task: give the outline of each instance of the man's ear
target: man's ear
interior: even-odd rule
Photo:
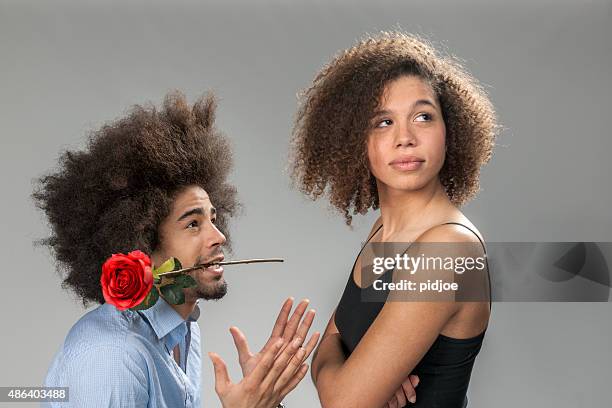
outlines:
[[[159,243],[155,249],[151,252],[150,257],[154,267],[159,267],[167,258],[164,253],[161,249],[161,243]]]
[[[150,257],[152,262],[155,267],[158,267],[164,262],[168,259],[164,250],[163,245],[163,238],[164,240],[163,234],[161,230],[162,226],[158,224],[156,236],[153,243],[151,243],[152,248],[151,249]]]

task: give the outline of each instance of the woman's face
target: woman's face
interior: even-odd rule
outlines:
[[[390,189],[414,191],[422,188],[436,178],[444,162],[445,154],[445,136],[446,130],[440,106],[432,87],[417,76],[402,76],[388,83],[384,90],[379,109],[375,114],[367,139],[367,154],[371,172],[376,177],[379,188],[383,186]]]

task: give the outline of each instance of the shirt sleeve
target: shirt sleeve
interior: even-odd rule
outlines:
[[[69,391],[69,407],[146,408],[148,403],[148,381],[146,363],[139,355],[135,356],[128,351],[119,347],[107,346],[97,346],[88,349],[71,358],[65,366],[65,377]]]

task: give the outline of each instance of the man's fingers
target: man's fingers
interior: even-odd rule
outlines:
[[[316,312],[312,308],[306,315],[300,324],[300,321],[307,308],[309,301],[308,299],[303,299],[297,307],[283,335],[283,339],[289,344],[293,339],[298,338],[305,339],[312,324]],[[295,328],[298,323],[300,325],[297,329]]]
[[[280,337],[284,330],[291,310],[293,305],[293,297],[288,297],[285,301],[282,306],[272,331],[272,337]]]
[[[251,352],[250,352],[247,340],[243,333],[236,327],[231,327],[230,330],[235,345],[238,353],[239,362],[241,366],[251,357]]]
[[[307,307],[309,303],[309,299],[303,299],[298,305],[294,311],[292,315],[284,329],[282,336],[285,341],[290,341],[294,336],[297,330],[298,326]]]
[[[420,380],[418,376],[416,375],[409,375],[409,379],[413,387],[417,387],[417,384],[418,386]]]
[[[320,336],[320,332],[315,332],[311,337],[307,344],[304,347],[304,348],[306,352],[305,356],[302,361],[302,362],[306,360],[310,355],[316,346],[318,342]]]
[[[293,303],[293,297],[289,297],[283,304],[275,322],[272,332],[270,337],[260,352],[264,353],[271,347],[272,347],[276,340],[282,336],[286,326],[287,322]]]
[[[320,332],[315,332],[307,343],[305,347],[300,347],[293,357],[276,382],[274,389],[284,389],[293,382],[293,378],[300,369],[302,369],[304,361],[309,357],[316,345],[320,336]],[[295,346],[298,343],[294,343]]]
[[[289,382],[281,392],[280,396],[281,400],[290,392],[295,388],[304,377],[308,371],[308,364],[302,364],[302,365]]]
[[[254,382],[254,384],[260,384],[272,368],[275,361],[275,357],[277,353],[282,347],[284,345],[284,341],[282,339],[278,339],[265,353],[262,354],[261,358],[249,376],[250,380]]]
[[[215,380],[215,389],[218,395],[223,394],[227,387],[231,382],[228,372],[227,367],[223,360],[215,353],[209,352],[208,355],[212,362],[214,368]]]
[[[295,374],[301,367],[306,355],[306,351],[303,347],[299,347],[295,354],[291,359],[285,366],[280,375],[274,382],[274,389],[284,389],[286,385],[290,383],[292,379]],[[298,343],[293,343],[296,345]]]
[[[411,403],[415,403],[416,401],[416,393],[414,388],[411,382],[410,375],[409,378],[402,383],[402,388],[406,397]],[[417,383],[418,385],[418,380]]]
[[[398,408],[398,403],[396,398],[395,395],[394,395],[388,403],[390,408]]]
[[[296,332],[295,336],[299,337],[303,339],[306,339],[308,332],[309,331],[314,319],[316,312],[314,309],[310,309],[306,314],[303,319]]]
[[[297,366],[295,363],[291,364],[295,355],[304,350],[300,346],[302,342],[302,338],[296,338],[289,344],[285,346],[283,351],[276,357],[273,366],[261,384],[266,390],[268,387],[273,388],[281,389],[283,384],[278,383],[280,377],[288,368],[291,370],[289,378],[301,364],[301,360],[297,362]]]

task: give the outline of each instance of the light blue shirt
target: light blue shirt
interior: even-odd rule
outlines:
[[[201,355],[200,330],[197,321],[200,312],[198,304],[186,322],[161,296],[154,306],[146,310],[136,312],[130,310],[120,311],[113,305],[106,303],[87,313],[74,324],[53,360],[44,382],[44,386],[69,387],[69,403],[42,403],[41,407],[105,407],[154,408],[201,407]],[[172,350],[178,343],[180,351],[180,366],[173,357]]]

